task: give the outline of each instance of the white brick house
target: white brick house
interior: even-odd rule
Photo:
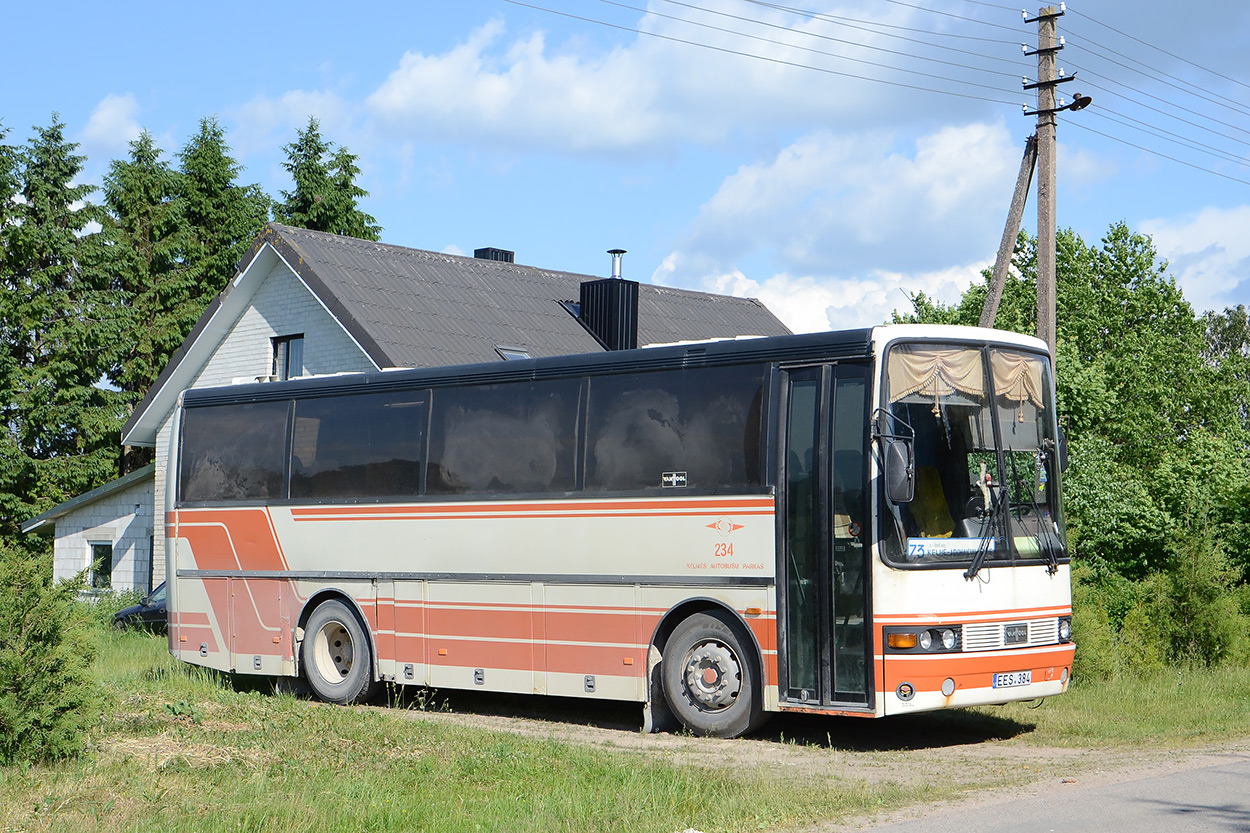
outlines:
[[[45,530],[55,522],[55,572],[60,577],[72,576],[86,565],[92,543],[104,544],[103,529],[128,530],[144,516],[151,545],[113,555],[113,589],[145,588],[164,579],[164,526],[151,521],[163,516],[171,423],[178,396],[186,389],[276,378],[500,361],[517,356],[537,357],[592,352],[646,344],[747,335],[776,335],[790,332],[758,301],[553,271],[513,264],[511,252],[484,248],[472,259],[269,224],[243,258],[231,283],[212,302],[123,428],[122,444],[155,447],[155,464],[46,512],[23,526],[23,531]],[[606,317],[615,322],[610,333],[600,331]],[[132,540],[119,530],[114,543]],[[622,342],[620,321],[630,322]],[[631,305],[621,314],[619,297]]]
[[[87,581],[89,586],[107,589],[148,591],[161,581],[150,569],[154,533],[153,490],[154,465],[149,465],[53,508],[23,525],[24,533],[55,528],[54,577],[57,581],[71,579],[81,572],[88,571]]]

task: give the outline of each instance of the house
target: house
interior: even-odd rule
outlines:
[[[163,507],[171,420],[178,396],[184,389],[301,376],[475,363],[592,352],[690,340],[788,334],[788,329],[758,301],[644,284],[620,279],[621,250],[612,250],[613,277],[604,279],[516,264],[512,251],[480,248],[471,258],[361,240],[270,223],[244,256],[232,281],[211,303],[122,429],[123,445],[155,447],[155,465],[54,508],[23,525],[23,531],[46,530],[55,523],[57,575],[69,575],[84,567],[91,547],[101,556],[109,539],[100,530],[115,527],[98,519],[133,505],[119,503],[120,495],[144,490],[142,517],[153,518],[152,507]],[[149,587],[164,574],[164,529],[156,524],[148,551],[116,549],[124,536],[113,537],[112,587]],[[93,527],[75,519],[90,512]]]
[[[54,580],[71,579],[88,569],[88,587],[151,590],[153,577],[150,570],[154,528],[153,479],[156,466],[148,465],[52,508],[22,525],[22,532],[55,532]]]

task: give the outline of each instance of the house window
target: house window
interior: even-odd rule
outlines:
[[[113,556],[113,543],[100,543],[94,542],[89,544],[91,552],[91,588],[105,590],[111,589],[111,579]]]
[[[272,375],[278,380],[284,380],[298,377],[303,375],[303,356],[304,338],[303,334],[273,338],[273,358]]]

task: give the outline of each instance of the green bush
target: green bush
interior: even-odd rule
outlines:
[[[1106,680],[1114,678],[1118,670],[1116,651],[1116,630],[1112,624],[1102,589],[1097,581],[1094,569],[1087,564],[1076,563],[1073,567],[1072,581],[1073,607],[1073,632],[1077,647],[1073,670],[1074,678],[1081,680]]]
[[[62,759],[80,753],[86,741],[86,731],[97,719],[98,691],[88,671],[95,649],[85,611],[75,600],[81,582],[53,582],[49,557],[39,558],[4,546],[0,549],[0,643],[0,763]]]
[[[1088,679],[1113,679],[1121,673],[1150,676],[1167,667],[1203,668],[1245,661],[1250,652],[1250,588],[1238,582],[1241,568],[1230,561],[1204,526],[1194,522],[1180,535],[1166,567],[1135,581],[1128,580],[1096,555],[1076,564],[1073,571],[1074,634],[1078,647],[1074,673]]]
[[[1167,659],[1176,665],[1209,667],[1243,660],[1247,652],[1246,633],[1250,620],[1242,611],[1236,582],[1240,570],[1232,566],[1219,547],[1206,535],[1198,534],[1182,546],[1175,563],[1151,582],[1152,593],[1143,600],[1143,605],[1154,622]]]

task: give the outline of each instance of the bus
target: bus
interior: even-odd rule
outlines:
[[[166,512],[169,649],[183,661],[239,674],[301,677],[318,699],[343,704],[366,701],[384,684],[639,701],[646,730],[682,726],[701,736],[738,737],[776,712],[879,716],[1049,697],[1068,689],[1072,660],[1070,568],[1060,492],[1067,447],[1057,421],[1052,363],[1044,342],[1004,331],[947,326],[891,325],[849,331],[661,346],[596,354],[313,378],[186,390],[174,413]]]

